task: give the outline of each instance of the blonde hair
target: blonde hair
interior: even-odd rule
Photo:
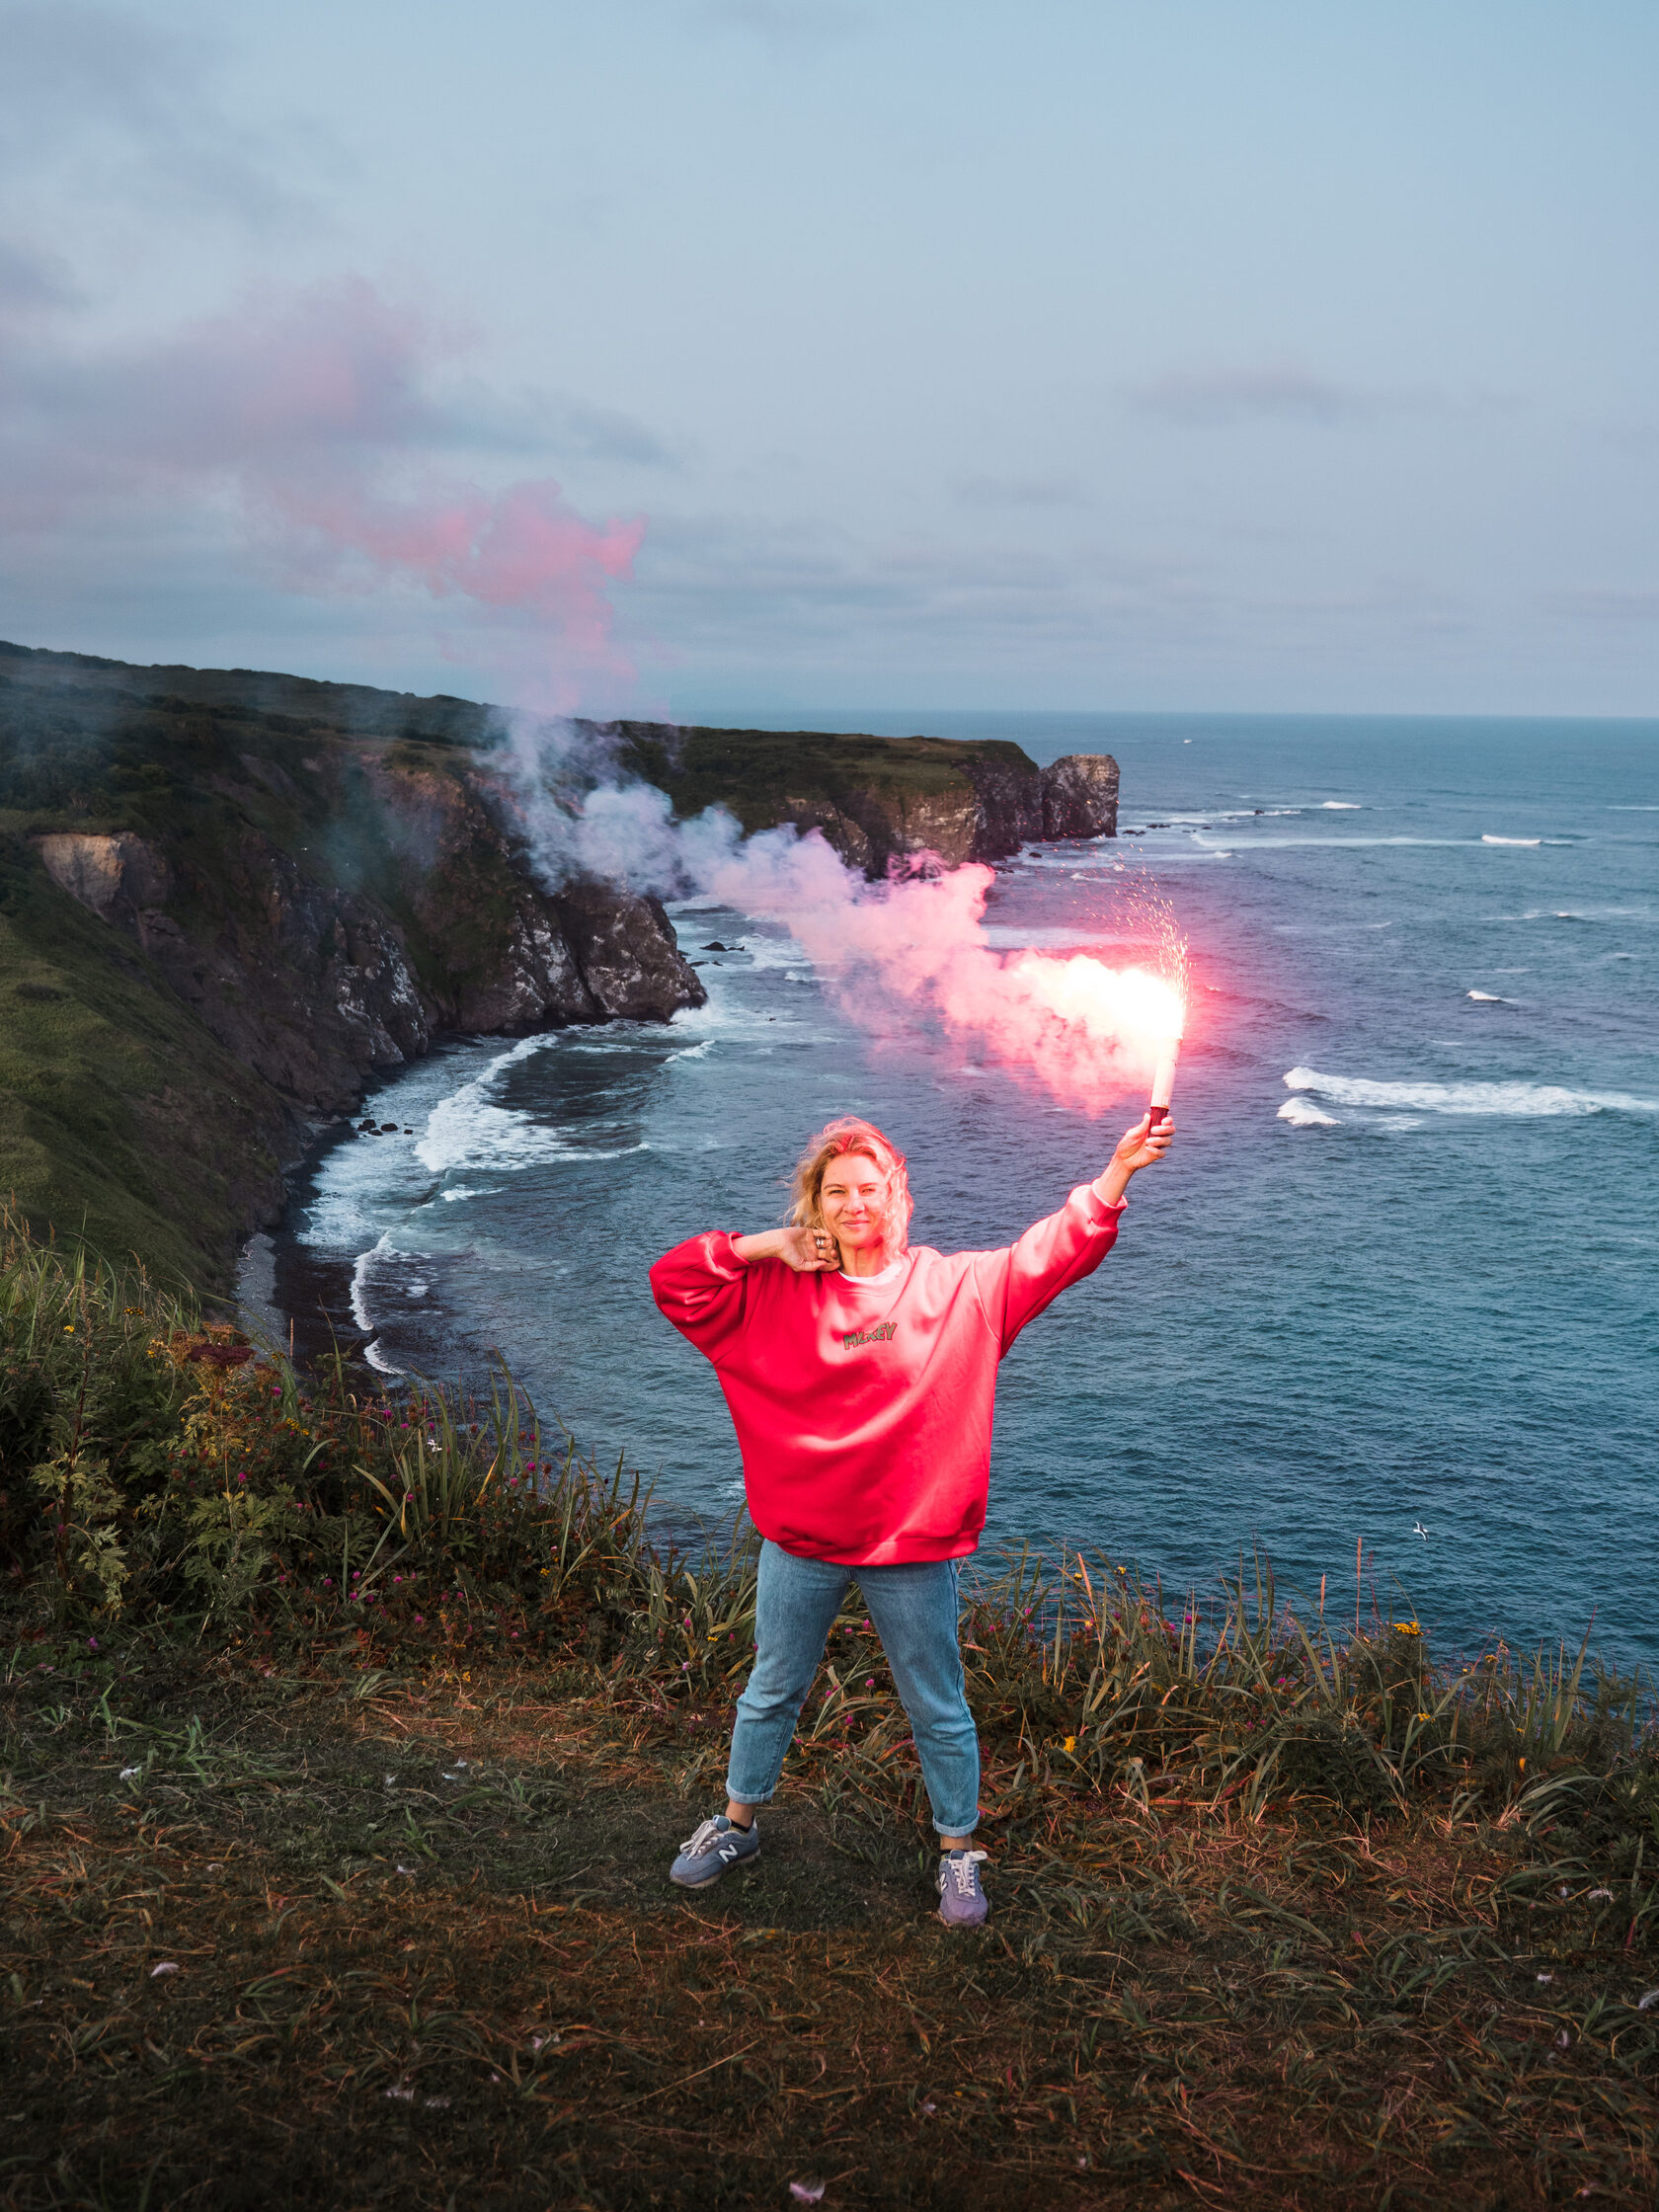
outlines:
[[[812,1138],[795,1167],[789,1224],[829,1233],[821,1209],[823,1179],[832,1161],[844,1155],[859,1154],[870,1157],[883,1175],[888,1194],[882,1223],[885,1259],[894,1260],[908,1250],[908,1229],[913,1207],[908,1181],[906,1156],[873,1125],[855,1116],[834,1118]]]

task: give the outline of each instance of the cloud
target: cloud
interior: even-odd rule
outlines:
[[[958,481],[953,488],[953,496],[962,504],[990,507],[1073,506],[1086,504],[1086,496],[1076,480],[1064,477],[1026,478],[1007,478],[990,475],[973,475]]]
[[[55,191],[81,201],[103,202],[109,214],[129,214],[132,202],[190,203],[194,210],[267,224],[303,204],[277,178],[275,150],[263,132],[225,115],[210,90],[211,44],[158,28],[125,11],[67,0],[35,0],[35,4],[0,6],[0,174],[27,175],[33,192]]]
[[[1369,387],[1346,382],[1288,361],[1199,370],[1170,371],[1123,387],[1123,397],[1135,411],[1188,428],[1280,422],[1323,428],[1401,415],[1483,416],[1511,412],[1522,403],[1516,393],[1476,387],[1461,394],[1432,386]]]
[[[1547,614],[1573,621],[1620,625],[1659,624],[1659,588],[1637,589],[1591,587],[1557,590],[1543,594],[1540,602]]]
[[[77,354],[59,334],[0,356],[0,526],[19,555],[32,538],[100,531],[148,503],[161,541],[187,516],[227,519],[241,554],[285,590],[325,596],[413,591],[479,618],[481,636],[516,628],[520,648],[507,657],[523,695],[548,705],[575,705],[588,671],[616,674],[621,660],[610,640],[609,588],[629,575],[646,526],[637,518],[592,523],[566,506],[558,482],[544,475],[491,488],[460,467],[466,428],[429,389],[447,346],[420,314],[392,303],[360,279],[250,302],[237,314],[203,321],[146,346]],[[464,658],[464,634],[450,644]]]
[[[1184,425],[1201,426],[1275,419],[1328,426],[1376,412],[1374,396],[1293,364],[1276,364],[1193,372],[1167,371],[1147,381],[1125,387],[1125,395],[1136,410]]]

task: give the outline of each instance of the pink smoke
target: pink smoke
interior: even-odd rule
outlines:
[[[784,924],[815,962],[841,1012],[875,1035],[899,1038],[930,1015],[952,1041],[1092,1113],[1150,1079],[1162,1038],[1179,1031],[1186,1006],[1184,951],[1165,909],[1143,915],[1157,946],[1150,963],[1113,969],[1086,953],[1064,958],[1029,950],[1004,957],[987,942],[981,922],[995,871],[979,863],[869,885],[849,871],[821,834],[777,830],[703,856],[695,872],[706,891],[746,913]]]

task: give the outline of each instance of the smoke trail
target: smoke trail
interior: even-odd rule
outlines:
[[[1171,986],[1184,995],[1184,969],[1178,945],[1167,940],[1159,947],[1156,968],[1113,969],[1086,953],[1066,958],[1030,950],[1007,957],[989,946],[981,923],[995,870],[975,862],[944,871],[927,855],[916,856],[908,871],[872,886],[848,869],[819,831],[768,830],[741,846],[722,849],[706,817],[687,827],[687,860],[700,877],[698,888],[747,913],[783,924],[810,955],[841,1012],[871,1034],[898,1039],[931,1019],[959,1049],[967,1048],[1068,1103],[1096,1112],[1130,1088],[1146,1086],[1155,1061],[1157,1008],[1147,1002]]]
[[[982,921],[995,870],[978,862],[950,869],[920,853],[883,882],[872,884],[846,865],[818,830],[775,829],[745,839],[738,822],[718,806],[678,824],[663,790],[620,775],[604,732],[588,725],[517,718],[511,723],[506,758],[516,810],[538,870],[551,887],[574,874],[597,875],[666,897],[700,895],[787,930],[809,956],[841,1014],[874,1037],[902,1044],[933,1026],[953,1045],[1091,1111],[1147,1082],[1155,1063],[1160,1009],[1147,1003],[1170,989],[1185,997],[1185,949],[1167,903],[1138,880],[1117,898],[1118,915],[1152,948],[1142,966],[1113,969],[1087,953],[1065,958],[1032,950],[1004,956],[988,943]]]

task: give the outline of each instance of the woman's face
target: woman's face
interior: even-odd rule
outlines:
[[[834,1158],[824,1172],[820,1196],[820,1210],[830,1230],[843,1250],[860,1250],[880,1246],[884,1240],[887,1195],[886,1178],[872,1157],[850,1152]]]

